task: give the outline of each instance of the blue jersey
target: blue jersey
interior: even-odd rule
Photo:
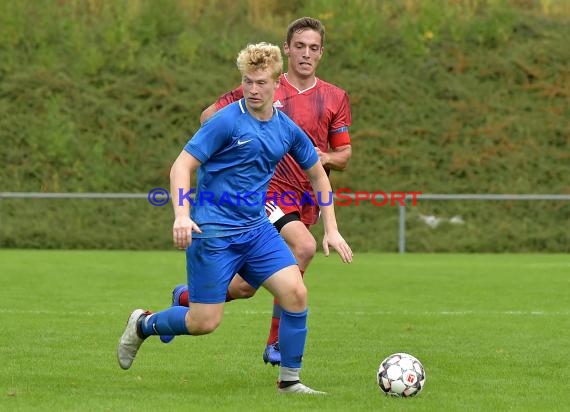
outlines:
[[[269,182],[279,162],[288,152],[305,171],[319,161],[314,147],[307,135],[288,117],[282,112],[274,109],[272,118],[267,121],[261,121],[250,115],[245,106],[245,100],[241,99],[219,111],[202,125],[184,149],[202,163],[198,170],[197,185],[194,201],[191,206],[191,217],[199,226],[203,233],[193,233],[193,237],[200,238],[227,236],[244,232],[268,222],[265,210],[265,196]]]

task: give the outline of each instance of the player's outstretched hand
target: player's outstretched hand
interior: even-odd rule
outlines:
[[[177,217],[174,222],[173,227],[173,241],[176,247],[180,249],[185,249],[191,244],[192,240],[192,230],[198,233],[202,233],[201,230],[195,222],[191,220],[189,216],[185,216],[183,217]]]
[[[353,252],[347,243],[343,238],[338,231],[335,231],[331,233],[325,233],[323,240],[323,248],[325,256],[329,256],[329,247],[334,248],[339,254],[344,263],[352,263]]]

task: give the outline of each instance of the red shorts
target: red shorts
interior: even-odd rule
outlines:
[[[265,208],[268,218],[272,224],[274,224],[285,215],[293,213],[297,214],[302,222],[308,227],[317,223],[320,215],[320,211],[314,198],[312,202],[307,199],[304,201],[301,194],[290,192],[284,192],[268,191],[266,197],[266,203]]]

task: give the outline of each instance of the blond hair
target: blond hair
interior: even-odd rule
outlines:
[[[236,62],[238,68],[242,75],[246,73],[261,70],[265,70],[269,68],[273,70],[273,76],[274,80],[277,80],[281,74],[283,69],[283,62],[280,49],[276,46],[265,42],[254,44],[250,44],[239,53]]]

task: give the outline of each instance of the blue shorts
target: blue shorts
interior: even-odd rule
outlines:
[[[232,278],[237,272],[256,290],[265,280],[278,271],[288,266],[295,265],[296,261],[292,253],[273,225],[268,222],[250,231],[231,236],[208,238],[195,238],[186,250],[189,297],[190,302],[203,303],[218,303],[225,302],[227,289]]]

